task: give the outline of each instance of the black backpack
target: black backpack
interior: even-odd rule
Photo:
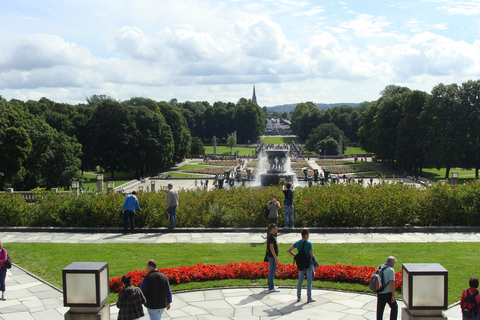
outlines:
[[[478,305],[476,301],[476,297],[479,293],[479,291],[476,292],[472,295],[469,294],[469,290],[467,289],[466,288],[467,296],[463,301],[461,308],[463,317],[468,318],[475,318],[478,314]]]
[[[303,250],[305,245],[306,241],[304,241],[301,248],[297,254],[294,258],[294,264],[295,262],[299,271],[302,271],[309,268],[310,264],[310,260]]]
[[[387,283],[385,283],[384,274],[384,270],[389,267],[385,265],[379,265],[376,271],[371,278],[369,284],[369,288],[374,292],[380,292],[384,290],[387,285]]]

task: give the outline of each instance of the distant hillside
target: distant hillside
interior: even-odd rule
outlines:
[[[317,107],[322,110],[327,110],[327,109],[343,105],[347,105],[351,106],[355,108],[355,107],[359,106],[359,103],[333,103],[329,104],[321,103],[316,103]],[[269,111],[286,112],[284,111],[289,112],[294,110],[298,103],[294,104],[289,104],[270,107],[268,107]]]

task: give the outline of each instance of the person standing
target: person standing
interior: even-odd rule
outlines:
[[[285,227],[288,228],[293,228],[294,226],[294,217],[293,213],[294,209],[293,202],[293,197],[295,189],[291,182],[285,182],[282,189],[285,197],[284,202],[285,223]]]
[[[131,320],[138,319],[144,316],[144,313],[142,305],[146,305],[146,300],[141,289],[135,286],[131,286],[131,276],[124,275],[121,280],[125,287],[119,292],[118,299],[116,306],[120,309],[118,315],[118,320]]]
[[[301,293],[303,281],[305,276],[307,277],[307,302],[314,302],[317,300],[312,298],[312,285],[315,272],[312,260],[314,256],[313,251],[313,247],[312,243],[308,240],[310,231],[307,229],[303,229],[301,233],[302,239],[294,243],[286,252],[295,257],[295,255],[292,251],[295,247],[297,250],[297,252],[303,251],[308,258],[310,263],[308,268],[303,270],[299,271],[297,286],[297,302],[301,301]]]
[[[393,267],[394,267],[397,261],[395,257],[389,256],[384,266],[385,266],[383,272],[385,283],[389,283],[388,284],[383,291],[377,293],[377,311],[376,320],[383,320],[383,313],[387,302],[391,309],[390,314],[390,320],[396,320],[398,315],[398,305],[396,301],[395,294],[395,275]]]
[[[172,294],[167,276],[156,269],[157,267],[156,261],[152,259],[147,262],[146,268],[147,272],[140,286],[140,288],[144,295],[147,301],[146,305],[150,319],[151,320],[160,320],[162,315],[165,310],[169,310],[171,308],[172,298]]]
[[[136,191],[132,191],[132,193],[126,197],[122,207],[124,223],[124,229],[123,234],[127,234],[128,224],[129,219],[130,221],[131,232],[133,235],[134,231],[134,223],[135,211],[137,207],[141,212],[142,210],[139,205],[139,202],[136,196]]]
[[[176,224],[176,209],[178,205],[178,195],[177,191],[173,189],[173,186],[170,182],[168,185],[168,190],[166,198],[166,204],[167,212],[169,213],[170,221],[170,227],[168,228],[172,229],[175,228]]]
[[[277,199],[277,195],[273,194],[271,200],[267,202],[267,207],[269,211],[269,214],[267,220],[267,225],[273,224],[277,225],[278,223],[278,211],[281,207],[280,203]]]
[[[1,300],[6,300],[5,295],[6,288],[5,284],[7,269],[5,264],[7,260],[8,254],[7,256],[7,251],[4,247],[3,249],[3,244],[0,240],[0,282]]]
[[[479,278],[471,277],[469,281],[469,288],[464,290],[462,294],[460,302],[460,306],[462,310],[462,320],[480,320],[480,294],[478,289],[479,283]],[[465,301],[467,297],[472,297],[476,302],[477,306],[477,310],[472,310],[473,304],[473,300],[469,301]],[[467,306],[464,306],[464,302],[466,302]]]
[[[269,235],[267,239],[267,256],[269,263],[268,282],[268,292],[279,292],[278,288],[274,286],[274,279],[278,262],[278,247],[276,239],[276,235],[278,231],[278,227],[274,222],[268,226],[269,231]]]

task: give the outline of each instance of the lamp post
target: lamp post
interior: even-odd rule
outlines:
[[[104,305],[109,297],[109,271],[107,262],[73,262],[62,270],[63,282],[63,299],[65,307],[70,307],[70,309],[65,315],[65,320],[101,320],[110,319],[110,305]]]
[[[448,295],[448,272],[444,267],[437,263],[406,263],[402,265],[402,285],[402,296],[405,306],[402,310],[402,319],[425,319],[426,316],[430,320],[447,319],[442,311],[447,309]]]

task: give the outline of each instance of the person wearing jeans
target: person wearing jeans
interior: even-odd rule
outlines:
[[[309,267],[303,270],[299,270],[299,275],[297,285],[297,302],[301,301],[301,293],[303,281],[305,276],[307,277],[307,302],[314,302],[317,300],[312,298],[312,284],[315,272],[312,260],[313,256],[313,247],[312,242],[308,241],[309,237],[309,229],[303,229],[301,233],[302,239],[294,243],[286,252],[295,257],[295,255],[292,251],[295,247],[298,252],[303,251],[309,258]]]
[[[269,225],[269,235],[267,239],[267,255],[269,263],[268,282],[268,292],[279,292],[278,288],[274,287],[274,279],[278,262],[278,247],[275,234],[278,232],[278,228],[276,224],[273,223]]]
[[[152,259],[147,262],[146,268],[147,272],[140,286],[140,288],[144,295],[147,301],[146,305],[150,320],[160,320],[164,311],[170,309],[172,301],[172,295],[168,279],[166,275],[157,270],[157,263]]]
[[[127,234],[128,226],[128,221],[130,221],[131,232],[133,235],[134,231],[134,223],[135,211],[137,207],[141,212],[142,210],[139,205],[139,202],[136,196],[136,191],[132,191],[132,193],[126,197],[122,207],[124,224],[124,229],[123,234]]]
[[[385,283],[389,283],[382,292],[377,293],[377,301],[376,320],[382,320],[384,311],[386,304],[387,304],[391,307],[390,316],[390,320],[396,320],[398,315],[398,305],[396,301],[395,294],[395,274],[393,268],[397,261],[395,257],[389,256],[385,264],[386,267],[383,271]]]

